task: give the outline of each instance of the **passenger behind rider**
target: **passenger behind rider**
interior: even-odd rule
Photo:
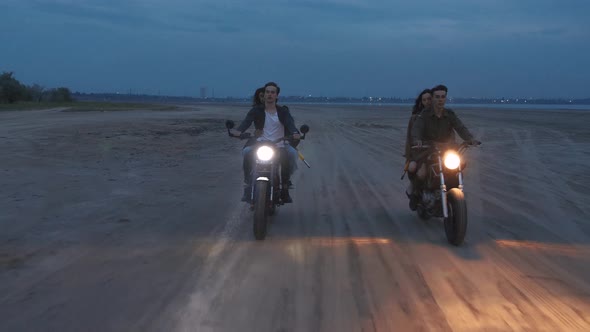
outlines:
[[[251,144],[247,144],[244,148],[242,153],[244,158],[243,166],[245,187],[242,201],[250,201],[250,197],[252,181],[251,177],[255,162],[254,145],[257,141],[266,140],[275,140],[285,136],[293,136],[293,139],[298,140],[301,138],[300,134],[295,125],[294,120],[286,106],[280,106],[277,104],[280,88],[275,82],[268,82],[264,87],[264,104],[253,106],[248,113],[240,125],[235,129],[230,130],[230,134],[234,136],[239,136],[251,126],[254,121],[256,132],[259,136],[255,141],[250,139]],[[283,186],[281,194],[281,199],[287,203],[293,202],[288,190],[289,188],[290,178],[297,168],[297,164],[298,152],[292,145],[281,143],[277,144],[280,148],[281,154],[280,158],[282,167],[281,175]]]
[[[259,87],[261,88],[256,89],[252,99],[252,107],[259,105],[263,105],[265,103],[264,98],[264,92],[265,88],[263,87]]]
[[[415,179],[415,174],[417,166],[416,161],[412,159],[411,138],[411,133],[412,127],[417,117],[422,111],[431,107],[432,101],[432,94],[431,89],[424,89],[417,97],[413,106],[411,116],[408,124],[406,136],[405,152],[404,157],[406,158],[405,169],[403,170],[408,171],[408,177],[411,183],[405,193],[409,196],[413,192],[413,183]]]
[[[414,146],[422,146],[423,142],[450,143],[455,143],[455,130],[462,139],[472,144],[480,144],[461,121],[455,112],[445,106],[448,89],[445,85],[438,85],[431,90],[433,99],[432,105],[432,109],[427,109],[417,116],[412,127],[411,134],[411,141]],[[427,174],[426,164],[424,163],[426,156],[419,150],[413,149],[412,156],[416,162],[415,168],[419,169],[416,172],[417,181],[415,181],[412,192],[410,196],[410,209],[415,210],[417,206],[417,195],[424,180]]]

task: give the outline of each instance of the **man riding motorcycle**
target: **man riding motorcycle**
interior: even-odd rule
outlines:
[[[460,120],[456,114],[450,108],[445,108],[445,104],[448,90],[446,86],[442,85],[438,85],[432,89],[433,100],[431,109],[425,109],[416,119],[413,125],[411,133],[411,139],[414,146],[421,147],[423,142],[428,141],[451,144],[455,142],[455,130],[462,139],[476,145],[481,143],[476,139]],[[409,195],[410,201],[409,205],[411,210],[415,211],[417,207],[418,196],[422,183],[426,176],[427,172],[424,160],[427,156],[421,151],[414,151],[412,157],[412,161],[408,170],[416,173],[411,194]]]
[[[255,161],[253,148],[255,143],[262,140],[273,141],[285,136],[292,136],[294,140],[299,140],[301,136],[287,107],[277,105],[278,96],[280,92],[280,88],[275,82],[268,82],[264,87],[264,105],[259,105],[252,107],[240,125],[235,129],[229,130],[232,136],[239,136],[251,126],[254,121],[256,132],[257,140],[250,140],[243,150],[243,154],[244,160],[243,165],[245,186],[242,201],[248,202],[250,198],[252,180],[251,176]],[[292,146],[282,142],[277,144],[281,149],[281,176],[283,184],[281,195],[281,199],[286,203],[291,203],[292,199],[289,194],[289,190],[290,179],[297,167],[298,151]]]

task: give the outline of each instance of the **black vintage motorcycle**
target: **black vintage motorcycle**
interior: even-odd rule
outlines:
[[[464,187],[462,169],[466,164],[463,159],[465,151],[473,144],[466,142],[456,145],[443,144],[431,142],[425,145],[412,147],[414,149],[424,149],[425,161],[428,173],[422,187],[418,192],[417,214],[421,219],[426,220],[432,217],[443,218],[445,231],[448,242],[459,247],[464,241],[467,228],[467,207],[463,191]],[[477,141],[477,145],[482,144]],[[458,148],[453,149],[453,145]]]
[[[276,145],[281,141],[296,148],[300,141],[294,140],[292,136],[286,136],[274,141],[259,141],[254,145],[255,159],[255,165],[253,169],[252,178],[250,202],[250,210],[254,212],[253,229],[255,238],[262,241],[265,237],[267,232],[268,217],[274,215],[277,207],[286,203],[282,199],[280,194],[283,188],[283,182],[281,179],[281,171],[280,152]],[[238,137],[230,135],[230,131],[234,126],[234,122],[230,120],[226,120],[226,126],[229,136],[242,139],[249,139],[253,136],[249,133],[243,133]],[[306,134],[309,130],[309,126],[303,124],[300,129],[302,134],[300,140],[305,139]],[[309,165],[305,160],[299,151],[299,158],[309,167]]]

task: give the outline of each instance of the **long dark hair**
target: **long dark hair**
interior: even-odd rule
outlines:
[[[260,93],[265,91],[265,88],[263,87],[259,87],[255,92],[252,101],[252,106],[262,105],[263,104],[262,100],[261,102],[259,96]]]
[[[415,103],[412,110],[412,114],[414,114],[418,113],[423,110],[424,106],[422,103],[422,96],[427,93],[432,95],[432,90],[430,89],[424,89],[418,96],[415,101]]]

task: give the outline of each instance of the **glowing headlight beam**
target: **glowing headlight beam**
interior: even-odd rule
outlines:
[[[267,146],[261,146],[261,147],[257,149],[256,154],[257,152],[257,158],[262,161],[268,161],[273,158],[274,153],[273,149]]]
[[[444,157],[444,164],[446,168],[453,170],[458,168],[460,164],[460,158],[458,154],[454,152],[447,152]]]

